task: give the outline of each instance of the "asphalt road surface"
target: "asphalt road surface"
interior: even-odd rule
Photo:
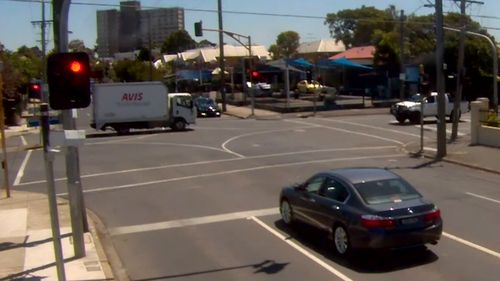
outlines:
[[[420,141],[419,126],[398,124],[389,114],[349,116],[326,118],[290,118],[279,120],[242,120],[226,117],[211,119],[199,119],[189,132],[173,132],[169,130],[139,131],[126,136],[103,134],[88,138],[80,150],[80,167],[86,207],[94,211],[107,226],[114,246],[131,280],[426,280],[499,280],[500,272],[500,176],[443,162],[433,163],[428,159],[409,157],[404,148]],[[303,225],[291,228],[284,226],[278,213],[278,195],[282,186],[303,181],[317,171],[352,166],[386,167],[403,176],[440,207],[444,222],[444,234],[439,244],[422,249],[404,250],[386,253],[367,252],[351,260],[342,259],[333,254],[332,242],[321,232]],[[40,151],[16,152],[11,167],[16,189],[45,192],[43,156]],[[64,164],[64,155],[57,155],[55,166],[57,193],[62,196],[66,195]],[[435,121],[425,123],[425,142],[435,139]],[[462,122],[459,136],[467,137],[469,133],[468,122]],[[13,141],[30,143],[38,140],[34,134]]]

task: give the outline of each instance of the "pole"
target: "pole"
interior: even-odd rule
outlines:
[[[46,82],[46,28],[45,7],[45,3],[43,0],[41,3],[42,7],[42,11],[41,36],[42,59],[42,82]],[[42,96],[42,102],[48,102],[48,97],[43,95]]]
[[[88,224],[86,218],[86,213],[83,200],[83,193],[81,184],[79,164],[79,153],[77,147],[69,146],[67,148],[65,157],[67,178],[67,183],[70,205],[70,209],[74,254],[75,258],[80,258],[85,256],[84,230],[88,231]],[[68,38],[68,20],[69,8],[71,0],[54,0],[54,37],[56,44],[57,52],[67,52]],[[63,130],[75,130],[76,124],[72,110],[62,110]]]
[[[404,10],[401,10],[400,15],[400,67],[400,100],[404,100],[405,98],[405,80],[404,53]]]
[[[251,38],[252,37],[248,36],[248,46],[250,61],[249,59],[250,78],[249,76],[250,81],[250,85],[251,85],[250,89],[251,93],[251,115],[254,116],[256,115],[254,114],[255,108],[255,91],[252,74],[253,70],[253,57],[251,43]]]
[[[459,37],[459,49],[457,67],[457,71],[456,92],[453,109],[452,116],[452,120],[453,122],[452,127],[452,131],[450,141],[456,140],[458,133],[458,126],[460,114],[460,105],[462,97],[463,82],[462,79],[464,75],[464,51],[466,20],[466,0],[461,0],[460,6],[461,14],[461,24],[460,22],[461,29]]]
[[[7,154],[5,134],[5,114],[3,102],[3,78],[2,74],[3,70],[3,63],[4,62],[0,61],[0,115],[0,123],[1,141],[3,156],[2,162],[2,166],[4,174],[4,181],[3,183],[7,199],[10,197],[10,192],[8,172],[8,167]]]
[[[42,135],[42,139],[44,151],[45,167],[46,173],[48,194],[50,215],[55,257],[58,280],[62,281],[66,280],[65,273],[63,256],[61,243],[60,239],[61,239],[57,207],[57,201],[55,189],[54,171],[53,167],[54,157],[54,152],[50,150],[49,143],[49,118],[48,103],[41,103],[40,107]]]
[[[446,134],[445,111],[445,93],[444,77],[443,68],[444,46],[443,16],[442,0],[435,0],[436,22],[436,36],[437,40],[436,45],[436,73],[437,87],[438,97],[437,95],[438,107],[437,142],[437,152],[436,156],[438,160],[446,156]]]
[[[224,50],[223,29],[222,7],[222,1],[218,0],[218,13],[219,35],[219,43],[220,61],[219,61],[221,73],[220,71],[220,90],[222,101],[222,112],[226,112],[227,108],[226,107],[225,81],[225,63]]]
[[[149,78],[151,82],[153,79],[153,73],[152,54],[152,48],[151,29],[151,11],[148,11],[148,43],[149,53],[148,57],[149,61]]]

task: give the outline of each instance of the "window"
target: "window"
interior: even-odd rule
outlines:
[[[428,97],[427,98],[427,103],[434,103],[435,101],[435,97],[434,96],[430,96]]]
[[[184,96],[177,96],[176,99],[176,104],[183,107],[192,108],[192,99],[190,97]]]
[[[368,204],[372,204],[395,203],[422,197],[410,184],[400,179],[389,179],[387,180],[381,180],[365,182],[360,183],[355,185],[355,187],[359,192],[363,200]]]
[[[305,186],[306,191],[310,193],[318,193],[324,181],[324,177],[322,176],[318,176],[308,181],[306,185]]]
[[[349,193],[344,185],[338,181],[332,178],[327,178],[325,184],[325,186],[321,193],[323,193],[321,195],[339,202],[345,202],[345,201],[349,195]]]

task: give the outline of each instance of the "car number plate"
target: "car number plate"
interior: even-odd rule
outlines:
[[[409,224],[413,224],[417,222],[418,222],[418,218],[406,218],[408,219],[403,219],[402,218],[401,223],[406,225]]]

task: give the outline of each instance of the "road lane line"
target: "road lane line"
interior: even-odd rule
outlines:
[[[32,150],[28,150],[16,175],[16,177],[14,181],[13,186],[16,186],[20,184],[21,180],[24,175],[24,171],[25,171],[27,165],[32,153]],[[22,135],[21,138],[23,145],[27,145],[27,143],[24,137]]]
[[[323,118],[318,118],[316,119],[321,120],[329,122],[334,122],[339,123],[352,125],[369,128],[376,129],[381,131],[385,131],[409,136],[416,137],[420,138],[420,134],[414,134],[386,128],[375,126],[358,123],[349,121],[342,120],[338,120]],[[426,138],[428,137],[423,137]]]
[[[229,143],[237,139],[244,137],[257,135],[262,134],[274,133],[279,132],[289,131],[298,129],[311,128],[316,126],[308,125],[310,126],[305,127],[295,128],[279,129],[260,131],[248,133],[243,134],[232,137],[224,142],[221,146],[224,150],[237,156],[241,158],[245,158],[245,156],[232,151],[226,147]]]
[[[448,233],[444,232],[443,231],[442,235],[448,238],[465,245],[473,248],[480,251],[493,256],[497,258],[500,258],[500,253],[494,251],[474,243],[468,241]]]
[[[233,220],[244,219],[255,216],[266,216],[279,214],[279,209],[276,207],[272,208],[238,212],[216,215],[193,218],[175,220],[153,223],[136,225],[111,228],[108,232],[113,236],[146,232],[191,226],[221,222]]]
[[[475,197],[489,201],[499,204],[500,204],[500,200],[496,200],[488,197],[476,194],[468,192],[466,192],[466,194],[471,196]]]
[[[345,281],[352,281],[352,279],[348,277],[322,260],[314,255],[310,252],[305,249],[289,239],[290,238],[286,237],[279,232],[269,226],[254,216],[249,218],[281,240],[289,245],[313,261],[322,267],[335,275],[339,278]]]
[[[127,174],[135,172],[139,172],[172,168],[176,168],[219,163],[237,161],[256,159],[269,158],[292,155],[314,153],[329,152],[346,151],[350,151],[369,150],[392,149],[398,148],[396,146],[377,146],[373,147],[366,147],[344,148],[323,149],[313,150],[308,150],[292,152],[288,152],[271,154],[267,154],[254,156],[250,156],[243,158],[235,158],[214,160],[210,160],[177,164],[161,165],[161,166],[141,168],[123,170],[83,175],[81,178],[88,178],[112,175],[121,174]],[[37,181],[32,181],[18,184],[22,186],[25,185],[31,185],[36,184],[45,183],[45,180],[41,180]],[[54,181],[61,181],[66,180],[66,178],[59,178]]]
[[[386,141],[396,143],[400,145],[404,145],[404,143],[397,140],[382,137],[375,135],[353,131],[350,130],[333,127],[311,123],[306,122],[302,121],[292,120],[284,120],[287,122],[295,123],[299,124],[308,125],[317,125],[314,127],[319,127],[337,131],[364,136]]]
[[[253,171],[275,168],[278,168],[294,166],[310,164],[326,163],[331,162],[352,161],[372,159],[379,159],[390,158],[403,157],[408,156],[405,154],[393,154],[389,155],[371,156],[362,157],[340,158],[334,158],[287,163],[282,164],[266,165],[261,166],[242,169],[230,170],[220,172],[201,174],[189,176],[174,178],[165,179],[146,182],[116,186],[112,186],[106,187],[86,189],[82,192],[89,193],[111,191],[150,185],[193,179],[205,177],[210,177]],[[64,196],[69,195],[66,193],[58,193],[57,196]]]

